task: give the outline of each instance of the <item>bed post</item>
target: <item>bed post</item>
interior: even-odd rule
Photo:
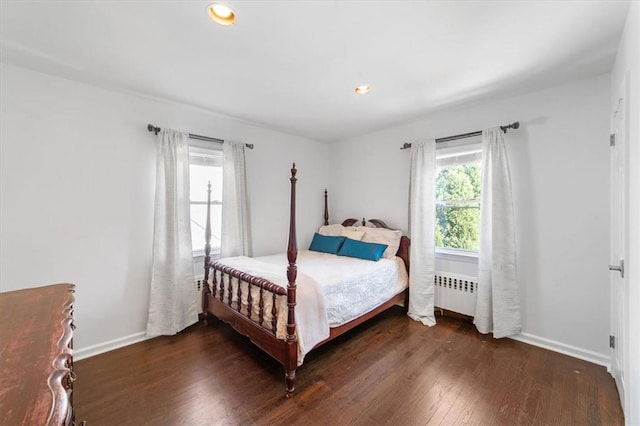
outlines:
[[[211,183],[208,181],[207,192],[207,210],[205,234],[205,245],[204,250],[205,254],[204,261],[204,276],[202,292],[202,307],[205,327],[208,323],[208,296],[212,293],[209,285],[210,257],[211,247],[210,243],[211,239],[211,224],[210,217],[211,195]]]
[[[295,380],[295,375],[297,364],[297,354],[298,350],[295,319],[296,293],[296,286],[297,268],[296,264],[297,254],[296,221],[295,217],[296,199],[296,195],[295,188],[297,180],[296,176],[297,170],[293,162],[290,181],[291,185],[290,218],[289,237],[287,252],[288,263],[287,272],[288,283],[287,292],[287,297],[288,315],[286,340],[287,348],[287,353],[285,365],[286,397],[289,398],[293,395]]]
[[[324,224],[325,226],[329,225],[329,221],[328,204],[328,194],[327,189],[325,189],[324,194]]]

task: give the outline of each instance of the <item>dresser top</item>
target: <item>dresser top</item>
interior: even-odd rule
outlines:
[[[72,334],[72,313],[74,298],[74,284],[56,284],[47,286],[0,293],[0,375],[2,382],[0,389],[0,423],[8,425],[35,424],[61,424],[65,422],[68,409],[68,399],[63,381],[68,373],[72,354],[71,342]]]

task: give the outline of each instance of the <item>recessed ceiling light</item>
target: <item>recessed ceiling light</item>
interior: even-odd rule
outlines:
[[[371,92],[371,87],[366,85],[361,85],[363,86],[357,86],[354,90],[356,94],[358,94],[362,95],[367,94]]]
[[[209,16],[213,21],[226,26],[231,25],[235,23],[235,15],[233,11],[227,6],[223,4],[217,3],[213,3],[208,6],[208,12]]]

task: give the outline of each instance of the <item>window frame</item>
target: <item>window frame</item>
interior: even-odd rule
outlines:
[[[223,167],[222,146],[215,143],[199,141],[197,140],[189,140],[189,164],[190,170],[192,165],[197,165],[197,162],[193,162],[192,159],[200,154],[200,159],[208,156],[213,158],[217,157],[220,163],[220,167],[224,174]],[[194,249],[192,243],[192,256],[195,262],[203,259],[205,255],[204,247]],[[213,260],[220,258],[220,247],[211,247],[210,257]],[[190,203],[190,212],[192,206],[196,205],[203,206],[207,206],[207,201],[192,200],[190,195],[189,205]],[[222,206],[222,200],[211,200],[211,206],[217,205]],[[212,167],[216,167],[214,164]],[[220,184],[222,186],[222,180]]]
[[[453,141],[441,142],[436,145],[436,167],[434,179],[437,179],[438,171],[443,167],[457,165],[467,164],[479,161],[481,166],[482,146],[482,136],[474,136],[467,138]],[[435,246],[435,255],[436,259],[448,260],[471,263],[478,263],[479,250],[472,250],[457,248]],[[434,227],[437,226],[434,220]],[[481,204],[480,199],[477,204]]]

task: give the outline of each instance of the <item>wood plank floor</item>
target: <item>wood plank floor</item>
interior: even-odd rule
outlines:
[[[284,373],[281,366],[223,323],[213,320],[206,328],[200,323],[174,337],[161,337],[76,362],[77,381],[74,385],[76,420],[87,420],[88,426],[107,425],[244,425],[256,424],[352,425],[622,425],[624,421],[614,381],[603,367],[508,339],[497,340],[478,334],[471,322],[439,316],[437,326],[429,328],[407,318],[400,308],[394,308],[308,355],[304,365],[298,369],[295,396],[288,401],[284,396]]]

